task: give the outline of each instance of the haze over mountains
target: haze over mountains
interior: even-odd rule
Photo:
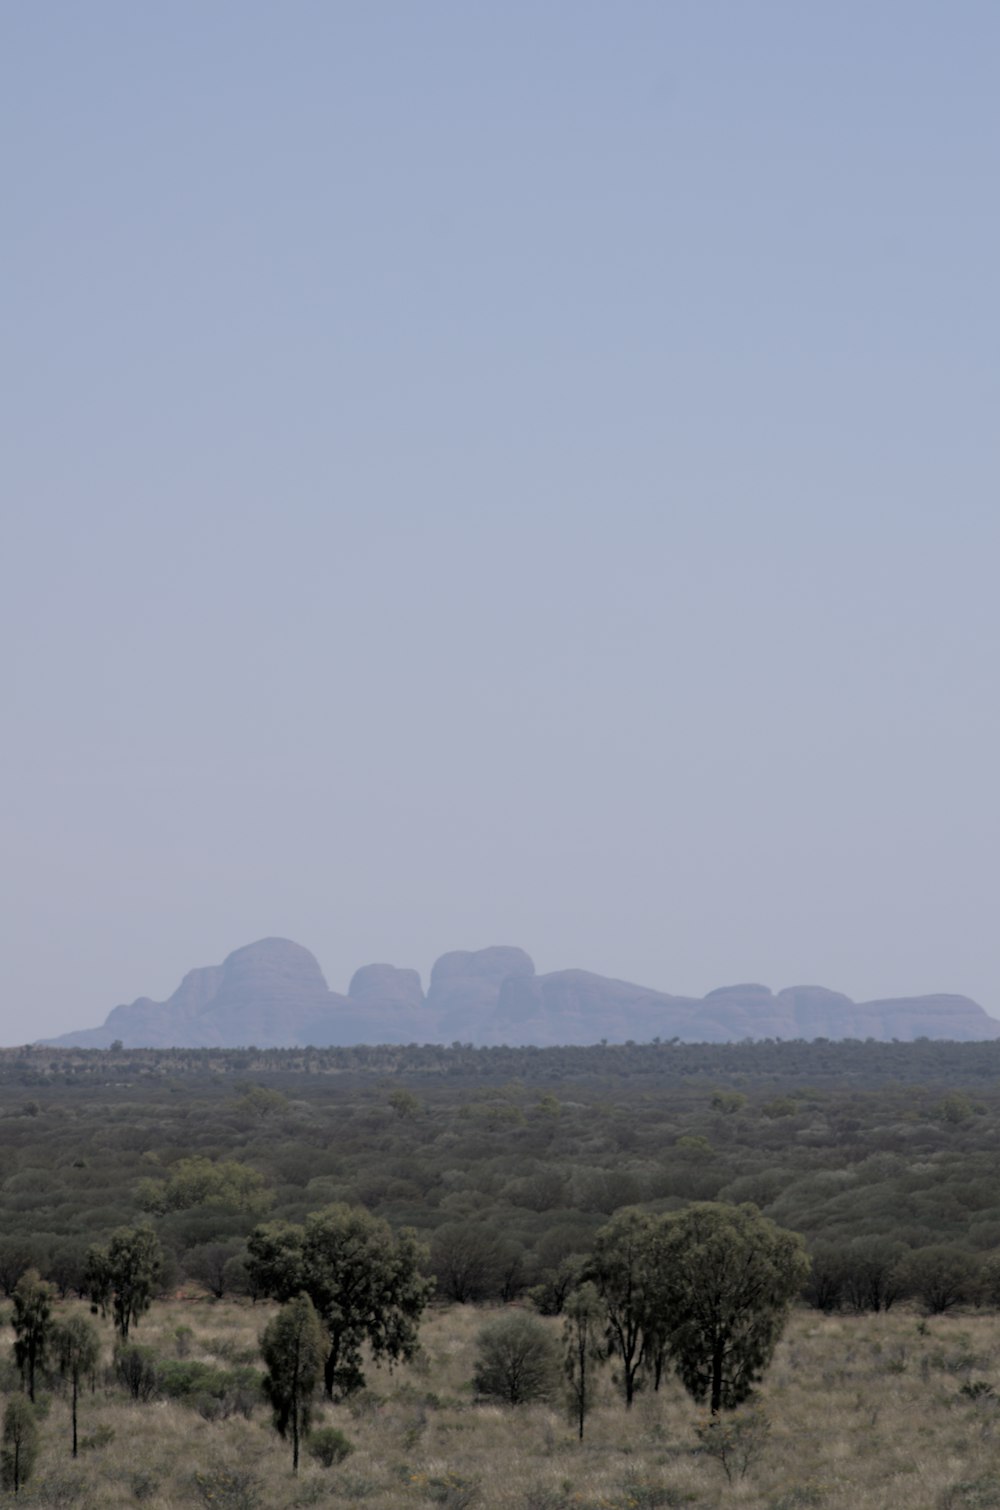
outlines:
[[[355,972],[346,995],[330,991],[315,956],[289,939],[267,938],[234,951],[221,965],[191,970],[166,1003],[144,998],[113,1008],[103,1026],[69,1033],[47,1041],[59,1045],[101,1048],[120,1040],[125,1047],[346,1046],[365,1043],[465,1043],[551,1046],[677,1038],[689,1042],[725,1042],[752,1038],[911,1039],[926,1037],[964,1041],[1000,1038],[1000,1023],[968,997],[942,994],[856,1003],[843,994],[817,986],[795,986],[773,993],[766,985],[742,984],[718,988],[701,999],[674,995],[574,968],[538,976],[531,958],[520,948],[503,946],[444,954],[434,965],[426,994],[418,972],[385,964],[368,964]]]

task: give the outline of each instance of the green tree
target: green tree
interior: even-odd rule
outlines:
[[[565,1351],[564,1365],[572,1414],[578,1424],[578,1438],[583,1441],[586,1415],[591,1402],[593,1372],[606,1359],[603,1345],[604,1309],[594,1283],[588,1282],[572,1292],[565,1305],[564,1343]]]
[[[37,1454],[38,1437],[34,1406],[23,1394],[15,1394],[10,1397],[4,1413],[2,1443],[0,1450],[0,1480],[5,1488],[17,1493],[30,1477]]]
[[[481,1300],[488,1294],[495,1294],[500,1240],[497,1231],[482,1224],[467,1222],[446,1222],[434,1232],[430,1247],[430,1268],[436,1280],[438,1294],[459,1304]]]
[[[977,1288],[977,1266],[972,1257],[962,1249],[953,1245],[939,1244],[915,1250],[900,1261],[898,1277],[905,1293],[919,1298],[926,1312],[932,1315],[940,1314],[972,1298]]]
[[[333,1205],[308,1216],[304,1226],[273,1222],[256,1228],[248,1242],[247,1268],[251,1280],[263,1293],[284,1302],[304,1293],[310,1298],[327,1331],[329,1343],[324,1369],[324,1387],[329,1396],[348,1393],[364,1385],[360,1350],[366,1341],[375,1362],[409,1359],[416,1351],[419,1321],[434,1284],[419,1273],[425,1254],[408,1228],[394,1235],[388,1224],[362,1209]]]
[[[984,1261],[979,1273],[976,1291],[978,1300],[993,1307],[1000,1307],[1000,1254],[994,1253]]]
[[[163,1256],[158,1239],[150,1227],[142,1226],[134,1228],[121,1228],[113,1234],[107,1248],[93,1247],[88,1251],[85,1269],[85,1282],[89,1295],[104,1316],[111,1309],[115,1327],[123,1340],[128,1338],[131,1327],[149,1307],[162,1273]]]
[[[707,1398],[713,1415],[743,1403],[770,1360],[793,1299],[807,1277],[809,1262],[801,1237],[781,1229],[762,1216],[756,1207],[702,1203],[662,1218],[656,1236],[656,1263],[660,1284],[659,1296],[668,1350],[683,1384],[698,1402]]]
[[[265,1329],[261,1339],[261,1350],[267,1369],[263,1387],[272,1407],[274,1425],[283,1439],[291,1435],[293,1456],[293,1473],[298,1474],[300,1439],[309,1430],[312,1400],[322,1373],[327,1348],[323,1330],[309,1295],[302,1294],[285,1304]]]
[[[14,1354],[21,1375],[22,1387],[26,1389],[31,1402],[35,1401],[36,1370],[44,1364],[51,1331],[54,1288],[40,1278],[36,1270],[28,1269],[15,1286],[13,1298],[12,1325],[15,1333]]]
[[[203,1205],[216,1205],[257,1216],[263,1215],[272,1203],[273,1195],[267,1188],[263,1177],[257,1170],[236,1160],[213,1161],[203,1156],[195,1156],[180,1160],[166,1180],[147,1179],[140,1181],[136,1189],[136,1196],[142,1209],[159,1214],[186,1210]]]
[[[855,1313],[887,1311],[905,1293],[904,1278],[901,1261],[907,1253],[902,1244],[885,1237],[873,1235],[854,1238],[844,1248],[844,1296]]]
[[[623,1392],[627,1409],[632,1405],[638,1376],[642,1367],[658,1313],[657,1276],[654,1259],[654,1221],[649,1215],[634,1209],[626,1209],[597,1232],[593,1254],[585,1275],[594,1282],[605,1307],[608,1336],[612,1351],[621,1359]]]
[[[80,1381],[96,1371],[100,1353],[99,1338],[93,1325],[83,1317],[72,1316],[54,1328],[52,1339],[53,1349],[61,1374],[71,1382],[72,1456],[76,1457],[78,1453],[77,1410]]]
[[[518,1311],[498,1318],[481,1329],[478,1335],[474,1386],[480,1394],[514,1405],[549,1399],[556,1389],[559,1365],[558,1346],[542,1319],[528,1312]]]

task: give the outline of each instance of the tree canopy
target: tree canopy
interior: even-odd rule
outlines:
[[[701,1203],[661,1219],[655,1238],[656,1265],[661,1285],[660,1296],[667,1348],[683,1384],[697,1401],[708,1399],[713,1414],[743,1402],[772,1356],[793,1299],[808,1274],[809,1262],[801,1236],[778,1228],[751,1205],[735,1207],[714,1203]]]
[[[163,1254],[158,1240],[151,1227],[119,1228],[112,1236],[107,1248],[94,1246],[87,1253],[85,1282],[91,1298],[104,1314],[111,1308],[116,1329],[123,1339],[127,1339],[131,1327],[148,1308],[162,1272]]]
[[[311,1404],[320,1376],[326,1351],[326,1338],[312,1302],[305,1293],[286,1303],[265,1329],[261,1339],[261,1350],[267,1369],[263,1387],[272,1407],[275,1428],[283,1438],[291,1434],[293,1450],[293,1473],[298,1471],[301,1436],[308,1431],[311,1415]]]
[[[408,1359],[416,1349],[419,1321],[433,1286],[419,1271],[424,1252],[409,1228],[394,1234],[388,1224],[359,1208],[335,1204],[308,1216],[303,1226],[278,1222],[258,1226],[249,1238],[247,1268],[262,1293],[285,1302],[300,1294],[308,1295],[328,1332],[329,1346],[323,1371],[326,1394],[346,1394],[364,1385],[360,1348],[367,1342],[374,1361]]]

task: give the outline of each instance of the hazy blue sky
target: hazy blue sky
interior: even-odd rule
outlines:
[[[174,1],[37,0],[0,9],[3,238],[2,564],[4,881],[0,1042],[96,1024],[116,1002],[170,993],[184,971],[269,933],[310,946],[336,990],[372,959],[427,968],[443,950],[516,942],[545,970],[576,965],[688,993],[739,980],[822,983],[857,996],[964,990],[998,1015],[1000,388],[1000,7],[992,0],[618,0]]]

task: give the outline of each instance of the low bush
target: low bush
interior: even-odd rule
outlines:
[[[310,1432],[307,1441],[307,1449],[310,1455],[325,1468],[329,1468],[343,1461],[354,1450],[353,1445],[344,1433],[337,1428],[328,1426],[317,1428]]]

